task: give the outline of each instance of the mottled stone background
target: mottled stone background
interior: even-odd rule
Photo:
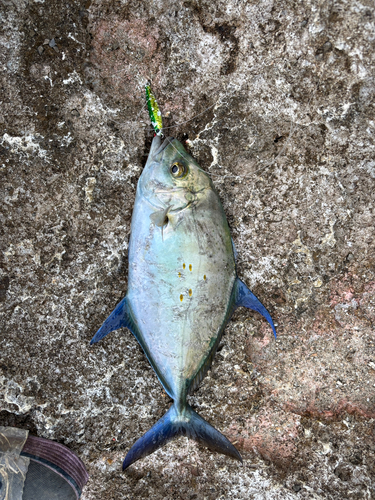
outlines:
[[[83,495],[83,500],[168,499],[375,499],[375,323],[374,188],[375,13],[373,0],[313,1],[227,1],[0,0],[0,163],[1,183],[0,298],[1,304],[0,425],[16,425],[70,446],[85,463],[91,476]],[[269,326],[258,314],[239,309],[227,328],[210,373],[190,400],[194,408],[234,442],[245,458],[242,465],[181,438],[121,473],[121,462],[129,447],[164,414],[170,403],[136,341],[127,330],[117,331],[92,348],[88,341],[127,289],[127,246],[136,185],[152,140],[142,87],[149,78],[170,130],[211,174],[223,202],[239,257],[238,273],[269,308],[278,325],[279,339],[274,341]]]

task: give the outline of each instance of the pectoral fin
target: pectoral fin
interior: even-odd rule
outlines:
[[[151,221],[157,226],[162,228],[166,225],[168,224],[168,219],[167,215],[171,207],[169,205],[167,208],[163,210],[163,209],[157,211],[151,214],[150,217]]]
[[[162,241],[164,239],[163,236],[163,228],[168,225],[169,220],[167,215],[171,207],[172,206],[168,206],[166,209],[157,211],[151,214],[150,217],[151,220],[156,226],[161,228]]]
[[[239,278],[236,278],[235,289],[234,291],[235,295],[235,303],[236,307],[243,306],[256,311],[260,313],[269,323],[273,331],[275,338],[277,337],[276,330],[272,319],[268,311],[252,292],[248,288]]]

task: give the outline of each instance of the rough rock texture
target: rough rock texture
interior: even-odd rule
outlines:
[[[375,11],[372,0],[314,1],[197,1],[39,0],[2,0],[0,7],[0,182],[1,194],[0,285],[1,317],[0,386],[0,425],[15,425],[66,444],[84,460],[91,477],[82,497],[86,500],[163,499],[222,499],[375,498],[375,323],[374,186]],[[164,414],[170,403],[136,341],[126,329],[114,333],[92,348],[88,341],[127,289],[127,243],[137,180],[147,157],[151,135],[142,86],[149,78],[172,134],[184,142],[203,168],[210,172],[222,199],[239,256],[238,273],[267,306],[278,324],[279,340],[273,341],[270,327],[255,313],[239,309],[227,328],[211,371],[191,399],[194,408],[234,442],[244,456],[244,466],[181,438],[121,473],[121,461],[132,443]]]

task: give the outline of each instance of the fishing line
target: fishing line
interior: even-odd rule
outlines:
[[[262,171],[275,162],[283,154],[291,139],[294,134],[295,124],[292,120],[291,124],[290,129],[287,140],[281,150],[275,158],[269,161],[250,174],[254,175]],[[219,105],[220,101],[223,102],[223,97],[219,97],[214,104],[206,108],[200,113],[196,115],[190,119],[174,125],[166,127],[163,127],[163,131],[167,129],[176,128],[182,125],[190,122],[194,120],[205,113],[210,109]],[[212,172],[209,170],[204,170],[198,166],[198,169],[204,172],[210,176],[215,176],[223,178],[229,177],[230,178],[241,179],[245,179],[247,176],[230,174],[229,173],[221,174]],[[177,153],[181,156],[187,161],[189,161],[184,154],[176,149],[174,145],[170,143]],[[226,168],[218,163],[215,164],[220,168]],[[150,128],[145,131],[154,131]],[[310,102],[312,97],[311,95],[308,106]],[[224,97],[228,97],[227,93]]]
[[[298,126],[295,122],[296,121],[292,119],[288,136],[288,137],[283,146],[275,158],[269,160],[254,171],[247,175],[224,173],[217,173],[199,168],[199,169],[209,175],[221,178],[248,179],[262,172],[276,162],[284,154],[286,149],[290,144],[293,137]],[[230,96],[228,89],[224,89],[224,96],[220,96],[214,103],[207,107],[202,111],[191,118],[163,128],[163,131],[173,129],[194,121],[198,117],[203,115],[211,109],[220,106],[225,98]],[[325,64],[323,63],[320,76],[314,90],[311,94],[307,103],[307,107],[309,106],[319,86],[325,67],[324,69]],[[137,123],[147,104],[143,104],[135,119],[129,123]],[[135,129],[132,125],[128,137],[131,141],[135,139],[136,127]],[[145,87],[140,82],[141,78],[144,82],[144,77],[140,77],[140,75],[134,75],[140,86]],[[113,78],[118,79],[117,75],[127,70],[126,68],[118,71],[112,75]],[[210,168],[216,166],[225,170],[226,168],[216,162],[216,164],[209,167]],[[152,127],[143,128],[146,133],[153,131]],[[187,160],[187,158],[172,145],[176,152]],[[120,122],[116,120],[111,120],[115,123],[121,125],[125,122]]]
[[[222,103],[225,98],[229,95],[227,91],[224,96],[220,97],[211,105],[206,108],[201,112],[195,115],[191,118],[167,127],[163,127],[163,131],[166,130],[176,128],[193,121],[198,117],[203,115],[209,110],[217,106]],[[245,178],[244,176],[228,174],[229,173],[221,174],[215,173],[210,171],[206,171],[199,167],[197,168],[210,176],[222,177],[223,178],[227,177],[236,178]],[[137,123],[141,114],[147,106],[147,103],[143,104],[140,110],[137,114],[135,120],[131,120],[133,121],[129,123]],[[134,139],[136,130],[132,128],[128,135],[129,139]],[[125,68],[114,73],[113,72],[112,78],[118,79],[117,75],[127,70]],[[152,127],[148,127],[144,129],[146,133],[155,131]],[[189,161],[187,158],[172,145],[172,146],[185,160]],[[111,121],[119,125],[123,125],[125,122],[120,122],[116,120],[112,119]],[[140,79],[135,75],[134,76],[138,81],[138,83]],[[223,168],[221,165],[217,164],[218,168]]]
[[[215,103],[208,107],[200,113],[199,113],[192,118],[188,120],[178,123],[177,123],[174,125],[163,127],[163,131],[167,129],[176,128],[179,126],[183,125],[192,121],[196,118],[204,114],[210,109],[214,107],[218,104],[221,99],[220,97]],[[148,129],[145,130],[147,131],[151,131],[154,129],[150,128]]]
[[[270,160],[250,174],[252,176],[258,174],[276,162],[284,153],[287,147],[290,143],[294,135],[298,125],[292,119],[287,140],[276,157]],[[176,128],[187,123],[194,121],[197,117],[201,116],[211,109],[223,103],[223,98],[230,96],[227,92],[224,96],[220,97],[211,105],[206,108],[201,112],[193,116],[191,119],[183,121],[167,127],[163,127],[163,131],[169,129]],[[217,173],[197,167],[200,170],[208,175],[222,178],[244,179],[248,179],[248,176],[225,173]],[[323,75],[321,74],[315,88],[311,94],[307,104],[309,106],[318,88]],[[137,122],[141,114],[147,106],[145,103],[141,108],[134,121]],[[189,162],[189,159],[182,153],[176,149],[174,145],[170,143],[177,153],[182,156],[185,160]],[[136,130],[132,129],[128,137],[134,137]],[[151,132],[155,130],[151,127],[147,127],[144,131]],[[217,162],[215,166],[226,169]],[[122,123],[112,119],[113,122],[120,124]],[[324,65],[321,71],[323,74]]]

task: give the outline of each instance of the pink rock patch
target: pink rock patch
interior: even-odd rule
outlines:
[[[299,416],[288,414],[281,410],[270,407],[265,407],[258,413],[253,415],[242,428],[234,423],[226,433],[226,434],[235,446],[242,452],[251,452],[258,453],[264,459],[269,460],[281,467],[287,467],[297,452],[297,442],[299,431]]]
[[[161,60],[161,53],[157,51],[157,47],[159,35],[156,27],[150,26],[143,19],[136,19],[129,21],[114,18],[96,22],[92,27],[93,40],[92,45],[94,50],[90,59],[100,71],[102,77],[109,80],[113,88],[120,91],[130,98],[134,98],[137,89],[147,81],[151,79],[156,86],[161,78],[162,65]]]
[[[331,282],[331,292],[326,304],[322,304],[313,317],[307,317],[296,322],[294,318],[280,318],[279,322],[284,326],[277,342],[268,342],[271,338],[268,334],[263,332],[263,324],[255,336],[249,336],[246,348],[246,354],[260,374],[257,379],[264,393],[272,395],[285,410],[304,416],[327,419],[339,419],[348,413],[367,418],[375,418],[375,334],[373,326],[375,315],[375,282],[363,283],[356,275],[349,274]]]

